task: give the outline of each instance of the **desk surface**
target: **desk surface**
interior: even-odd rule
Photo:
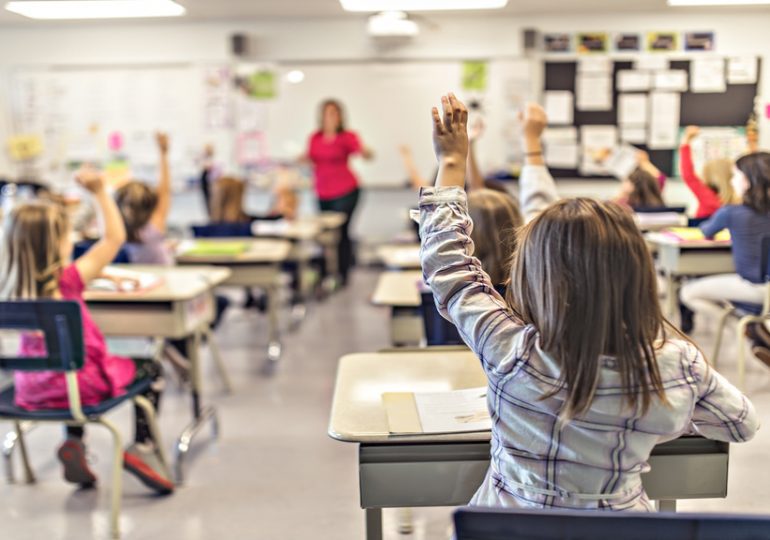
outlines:
[[[189,300],[224,282],[232,272],[227,268],[207,266],[187,266],[183,267],[122,264],[110,266],[117,268],[138,272],[151,273],[159,276],[162,280],[160,284],[147,290],[134,293],[98,291],[86,291],[84,296],[88,303],[108,302],[130,302],[134,303],[151,302],[168,302]]]
[[[681,249],[712,249],[731,250],[731,241],[701,240],[681,240],[664,233],[658,232],[650,232],[645,234],[645,238],[648,242],[658,246],[669,246],[678,247]]]
[[[404,244],[402,245],[385,245],[378,248],[377,255],[386,267],[397,269],[417,269],[421,268],[420,255],[419,256],[420,244]]]
[[[313,217],[294,220],[257,220],[252,223],[252,234],[258,238],[274,238],[292,240],[311,240],[316,238],[322,231],[322,226],[321,221]]]
[[[372,300],[375,305],[401,307],[418,307],[421,303],[421,297],[418,289],[418,285],[422,280],[422,275],[421,271],[387,271],[380,274]]]
[[[184,250],[190,250],[194,245],[195,241],[185,241],[181,243],[177,251],[177,262],[186,264],[265,264],[282,262],[287,259],[291,250],[291,243],[287,240],[239,237],[241,238],[208,238],[199,240],[208,244],[220,242],[227,243],[243,243],[248,244],[248,248],[243,252],[236,255],[223,255],[219,254],[213,255],[186,255]]]
[[[454,434],[407,436],[394,436],[389,433],[386,413],[381,401],[381,395],[385,392],[409,392],[446,391],[484,386],[488,383],[479,361],[473,353],[467,350],[455,350],[433,351],[416,351],[351,354],[340,359],[337,374],[328,433],[333,438],[347,442],[386,443],[396,441],[429,442],[484,442],[490,439],[490,432]]]

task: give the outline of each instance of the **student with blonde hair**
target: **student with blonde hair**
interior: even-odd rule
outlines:
[[[694,217],[698,219],[709,218],[721,207],[735,202],[735,195],[731,183],[733,172],[733,162],[727,159],[716,159],[706,162],[703,169],[703,178],[698,177],[693,164],[691,144],[693,140],[699,135],[700,129],[696,126],[687,126],[680,148],[680,172],[685,183],[699,202]]]
[[[708,365],[698,349],[680,336],[661,314],[652,259],[631,215],[617,204],[584,198],[556,201],[554,183],[543,162],[540,138],[547,121],[541,107],[531,104],[523,118],[523,136],[527,162],[520,178],[522,207],[531,219],[519,232],[513,253],[507,297],[500,296],[474,254],[470,235],[474,225],[468,213],[464,187],[467,150],[467,110],[452,94],[442,99],[442,113],[433,108],[434,145],[440,165],[435,188],[423,188],[420,196],[422,269],[443,313],[455,323],[466,343],[478,356],[489,381],[487,400],[493,422],[490,469],[470,504],[491,506],[654,511],[640,480],[654,445],[692,431],[714,439],[739,442],[751,439],[758,427],[758,418],[750,401]]]
[[[151,361],[138,361],[109,355],[103,336],[92,319],[83,298],[86,283],[100,275],[104,267],[112,261],[125,241],[126,233],[117,207],[107,193],[101,173],[85,168],[78,174],[78,180],[94,197],[104,222],[104,235],[86,253],[73,262],[71,258],[73,248],[70,226],[64,208],[52,202],[38,201],[19,205],[5,218],[0,249],[0,300],[58,299],[75,301],[80,305],[86,355],[82,369],[77,373],[82,405],[91,406],[124,393],[127,386],[137,379],[150,378],[154,381],[145,395],[157,409],[163,382],[159,366]],[[152,489],[161,494],[171,493],[175,486],[165,475],[157,449],[158,441],[153,440],[144,411],[138,405],[135,410],[135,442],[124,453],[124,467]],[[58,372],[16,372],[15,377],[15,399],[18,406],[29,410],[68,408],[68,395],[63,374]],[[58,449],[58,456],[63,466],[65,480],[84,486],[92,486],[97,481],[87,462],[82,427],[67,427],[67,440]],[[22,336],[21,355],[44,353],[45,344],[38,334]]]

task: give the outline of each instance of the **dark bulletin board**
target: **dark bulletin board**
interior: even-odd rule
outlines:
[[[758,89],[758,80],[756,84],[727,85],[725,93],[693,93],[689,91],[681,93],[680,116],[680,125],[721,126],[745,126],[754,110],[754,104]],[[612,77],[613,93],[612,111],[584,111],[574,110],[574,126],[578,127],[586,125],[618,125],[617,106],[619,93],[615,87],[617,71],[633,68],[633,61],[614,61]],[[575,93],[577,69],[577,61],[547,61],[545,65],[544,90],[566,90]],[[674,176],[675,150],[649,150],[645,145],[634,145],[649,152],[651,161],[662,171],[669,176]],[[553,175],[560,178],[583,177],[577,169],[550,169]],[[686,70],[689,82],[690,60],[671,60],[670,70]],[[758,67],[758,73],[761,73],[761,63]]]

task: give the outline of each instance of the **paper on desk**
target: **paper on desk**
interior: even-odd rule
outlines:
[[[607,174],[606,170],[602,163],[598,163],[595,158],[596,152],[605,149],[610,149],[614,148],[617,142],[617,127],[612,125],[589,125],[580,127],[581,143],[581,157],[580,170],[581,174],[588,175],[594,174],[599,175]]]
[[[692,59],[690,66],[690,81],[691,91],[695,93],[720,93],[726,91],[725,63],[723,58],[719,57],[705,57]]]
[[[737,56],[728,58],[727,71],[727,82],[730,84],[755,84],[757,81],[757,56]]]
[[[647,140],[647,127],[631,126],[620,126],[620,140],[625,143],[638,144],[646,144]]]
[[[680,94],[671,92],[652,92],[650,95],[650,126],[648,136],[648,145],[650,149],[671,149],[676,147],[678,141],[680,114]]]
[[[549,125],[560,124],[573,124],[573,103],[574,97],[572,92],[568,91],[546,91],[544,95],[544,107],[547,117]]]
[[[543,134],[544,156],[546,163],[549,167],[560,168],[574,169],[578,167],[579,157],[579,148],[577,142],[577,129],[574,127],[562,127],[558,128],[547,128]]]
[[[578,73],[576,80],[577,109],[587,111],[603,111],[612,109],[612,79],[610,74],[593,73],[590,72],[586,73]]]
[[[102,272],[100,276],[90,281],[87,286],[88,290],[94,292],[110,292],[133,293],[145,291],[155,287],[162,283],[162,278],[156,274],[108,266]]]
[[[667,70],[654,73],[653,87],[657,90],[673,91],[682,92],[686,92],[688,88],[688,73],[684,70]]]
[[[648,121],[648,98],[646,94],[620,94],[618,97],[618,122],[621,126],[630,125],[645,126]]]
[[[423,433],[446,433],[483,431],[491,429],[491,419],[488,412],[486,396],[488,391],[486,387],[474,388],[447,392],[419,393],[414,394],[415,403]]]
[[[620,70],[617,74],[616,86],[618,91],[645,91],[650,89],[652,76],[650,72],[634,70]]]
[[[288,221],[284,219],[278,220],[256,220],[252,222],[251,228],[253,236],[282,236],[286,235],[291,225]]]

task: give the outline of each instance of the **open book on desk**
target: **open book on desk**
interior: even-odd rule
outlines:
[[[156,274],[109,266],[102,271],[100,276],[90,281],[87,286],[88,292],[127,293],[140,293],[156,287],[162,283],[162,278]]]
[[[388,418],[389,433],[401,435],[416,435],[488,431],[492,428],[486,400],[487,387],[479,387],[445,392],[427,392],[423,393],[397,392],[382,394],[382,402]]]

